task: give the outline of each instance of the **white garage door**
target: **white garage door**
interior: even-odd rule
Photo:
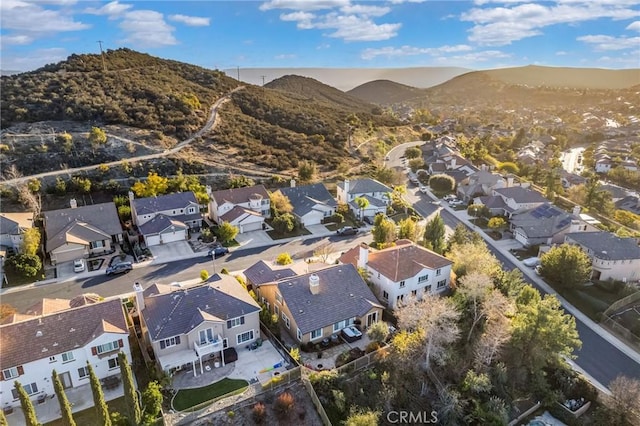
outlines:
[[[184,230],[175,230],[177,231],[162,233],[161,235],[162,243],[166,243],[180,241],[184,241],[186,238],[186,231]]]
[[[253,231],[262,230],[262,222],[256,222],[252,223],[248,223],[240,225],[240,231],[238,232],[243,233]]]
[[[146,236],[145,239],[146,244],[148,247],[158,245],[160,244],[160,236],[158,235],[149,235],[151,236]]]

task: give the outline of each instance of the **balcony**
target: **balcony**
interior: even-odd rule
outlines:
[[[200,342],[194,342],[195,347],[194,348],[199,358],[209,354],[221,351],[223,350],[223,341],[221,336],[218,335],[212,340],[204,343]]]

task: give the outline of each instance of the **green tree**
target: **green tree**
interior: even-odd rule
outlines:
[[[299,179],[303,182],[312,182],[317,174],[317,167],[315,163],[311,161],[301,161],[298,166],[298,175]]]
[[[255,181],[243,175],[235,175],[230,177],[228,184],[230,189],[237,188],[253,186],[255,185]]]
[[[142,402],[144,409],[144,424],[153,424],[153,422],[159,415],[161,410],[163,398],[161,391],[162,389],[160,385],[157,381],[150,381],[142,394]]]
[[[440,254],[444,253],[445,243],[445,227],[444,222],[442,218],[438,212],[426,225],[424,235],[425,246],[430,249]]]
[[[150,172],[145,182],[137,181],[131,188],[135,195],[139,197],[152,197],[165,194],[168,189],[168,179],[165,177],[158,176],[158,173]]]
[[[40,192],[41,190],[41,181],[35,178],[30,180],[29,181],[27,185],[27,186],[30,192],[35,194]]]
[[[92,127],[90,132],[89,133],[89,141],[90,141],[92,145],[98,145],[105,144],[107,141],[107,136],[105,131],[100,128],[96,127]]]
[[[61,412],[62,418],[62,422],[64,426],[75,426],[76,424],[74,419],[72,415],[72,411],[71,406],[68,400],[61,381],[56,371],[53,369],[52,376],[52,381],[54,388],[59,404]]]
[[[417,243],[420,238],[420,228],[415,220],[410,217],[402,220],[398,223],[399,230],[398,231],[398,239],[407,239]]]
[[[476,272],[489,276],[493,278],[501,269],[500,264],[487,247],[482,240],[477,242],[473,242],[461,244],[453,244],[450,250],[447,254],[447,257],[454,262],[453,269],[454,273],[459,277]]]
[[[107,405],[105,401],[102,386],[91,365],[88,361],[86,365],[89,373],[91,389],[94,403],[95,415],[97,420],[96,424],[103,426],[111,426],[112,424]]]
[[[271,224],[275,231],[281,234],[284,234],[292,231],[295,227],[295,218],[289,213],[285,213],[274,218]]]
[[[59,195],[65,195],[66,193],[67,188],[66,183],[62,178],[58,177],[57,176],[56,181],[54,188],[55,193]]]
[[[72,179],[72,183],[75,190],[81,193],[88,194],[91,190],[91,184],[92,186],[91,180],[87,178],[83,178],[78,176],[74,176]]]
[[[453,191],[455,187],[455,179],[449,175],[443,174],[436,174],[431,176],[428,183],[432,190],[439,193],[449,193]]]
[[[21,244],[21,252],[25,254],[35,256],[40,248],[41,236],[39,228],[27,228],[23,234],[23,240]]]
[[[37,255],[33,255],[22,253],[11,257],[7,259],[7,265],[12,268],[17,272],[27,277],[35,277],[42,268],[42,264],[41,260]]]
[[[276,263],[279,265],[287,265],[293,263],[293,261],[290,255],[290,254],[285,252],[278,255],[276,259]]]
[[[64,133],[57,135],[57,141],[61,143],[62,143],[63,148],[64,152],[68,154],[70,153],[72,148],[73,148],[73,144],[72,135],[68,133],[65,131]]]
[[[364,212],[364,211],[369,205],[370,204],[368,200],[364,197],[357,197],[353,200],[358,207],[360,211],[360,215],[359,216],[360,220],[363,220]]]
[[[128,205],[122,205],[117,207],[118,214],[121,221],[125,222],[131,219],[131,207]]]
[[[396,240],[396,226],[394,222],[383,215],[380,214],[375,216],[374,223],[372,230],[373,240],[379,249],[388,246]]]
[[[472,204],[467,207],[467,211],[469,215],[476,218],[483,217],[489,217],[491,214],[489,208],[482,204]]]
[[[367,335],[371,341],[380,342],[384,342],[389,334],[389,327],[385,322],[379,321],[373,324],[369,327],[367,331]]]
[[[422,152],[420,148],[418,147],[410,147],[405,150],[404,154],[407,159],[411,159],[420,158],[422,157]]]
[[[511,162],[502,162],[504,163],[500,163],[499,170],[502,171],[518,175],[520,174],[520,170],[518,166],[515,163]]]
[[[290,213],[294,210],[288,197],[278,190],[270,194],[270,200],[271,208],[273,213],[272,216],[275,217],[281,214]]]
[[[590,279],[592,268],[592,263],[588,255],[577,245],[563,244],[553,248],[542,255],[541,260],[540,273],[552,283],[565,288],[574,288],[584,284]]]
[[[220,241],[224,244],[234,240],[237,235],[239,231],[239,228],[224,220],[220,225],[217,230],[217,235]]]
[[[425,167],[424,159],[420,158],[409,159],[408,164],[409,168],[414,172]]]
[[[26,426],[42,426],[38,420],[36,414],[35,409],[29,396],[19,381],[15,381],[14,386],[18,394],[21,406],[25,418]]]
[[[132,371],[130,365],[124,352],[118,352],[118,358],[122,380],[123,380],[124,396],[128,421],[133,426],[138,425],[142,419],[142,413],[134,382]]]

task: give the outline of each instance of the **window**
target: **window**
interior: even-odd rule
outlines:
[[[389,294],[385,291],[383,291],[383,298],[386,300],[388,300],[389,296]]]
[[[2,371],[4,380],[8,380],[19,376],[19,372],[17,367],[13,367]]]
[[[116,356],[116,358],[112,358],[108,360],[108,365],[110,370],[119,367],[119,360]]]
[[[241,344],[245,342],[250,341],[254,339],[254,333],[253,329],[248,331],[237,335],[237,344]]]
[[[437,286],[438,289],[442,288],[446,286],[446,280],[440,280],[442,281],[438,281]]]
[[[282,312],[282,319],[284,322],[287,328],[290,328],[290,321],[288,317],[286,316],[284,312]]]
[[[437,269],[436,272],[436,276],[440,276],[441,274],[441,269]]]
[[[95,351],[92,350],[93,354],[96,355],[117,350],[120,346],[118,341],[113,341],[108,343],[94,347]]]
[[[209,329],[199,331],[199,344],[201,345],[205,344],[209,342],[213,342],[215,340],[213,335],[213,331],[210,327]]]
[[[94,249],[95,248],[100,248],[104,247],[104,242],[101,240],[97,241],[94,241],[90,243],[90,248]]]
[[[320,329],[314,330],[311,333],[311,339],[313,340],[321,338],[323,334],[323,331],[321,327]]]
[[[302,341],[302,334],[299,328],[297,330],[297,339],[300,341]]]
[[[428,280],[429,276],[427,275],[429,274],[422,276],[418,278],[418,283],[421,283]]]
[[[35,383],[31,383],[29,384],[23,385],[24,389],[28,395],[32,395],[37,393],[38,391],[37,384]],[[19,399],[18,394],[16,389],[12,389],[12,394],[14,399]]]
[[[184,213],[184,209],[180,209],[180,213],[183,214]]]
[[[335,332],[340,330],[346,327],[346,320],[344,320],[333,324],[333,331]]]
[[[188,210],[188,213],[192,214],[195,213],[195,209],[194,207],[190,207]]]
[[[163,349],[173,346],[179,345],[180,343],[180,336],[176,336],[163,340],[160,341],[160,348]]]
[[[282,303],[282,297],[279,292],[276,292],[275,294],[275,298],[278,303]]]
[[[78,374],[80,379],[86,378],[89,377],[89,370],[88,366],[83,366],[85,367],[78,368]]]
[[[49,362],[51,363],[56,362],[56,357],[54,356],[50,356],[49,358]]]
[[[62,354],[62,359],[63,363],[73,361],[74,359],[73,352],[70,351]]]
[[[232,319],[227,321],[227,327],[228,329],[239,326],[244,324],[245,322],[244,316],[240,316],[242,317]]]
[[[413,290],[411,294],[414,296],[417,296],[417,290]]]
[[[400,302],[404,300],[404,295],[399,295],[398,297],[397,295],[397,300],[395,301]]]
[[[424,292],[426,293],[430,293],[432,289],[432,286],[431,285],[427,285],[426,287],[425,285]]]
[[[404,280],[400,282],[400,288],[404,288],[405,286],[405,282]]]
[[[278,305],[274,305],[274,307],[275,315],[278,316],[280,312]]]

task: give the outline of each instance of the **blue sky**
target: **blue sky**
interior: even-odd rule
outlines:
[[[31,70],[48,63],[60,61],[73,53],[99,53],[98,39],[105,49],[128,48],[209,68],[261,67],[366,67],[461,66],[476,69],[483,69],[533,64],[555,66],[618,68],[640,68],[640,0],[560,0],[544,2],[479,0],[471,1],[393,0],[381,1],[324,0],[211,1],[155,1],[1,0],[0,5],[1,31],[0,48],[1,68],[5,70]]]

